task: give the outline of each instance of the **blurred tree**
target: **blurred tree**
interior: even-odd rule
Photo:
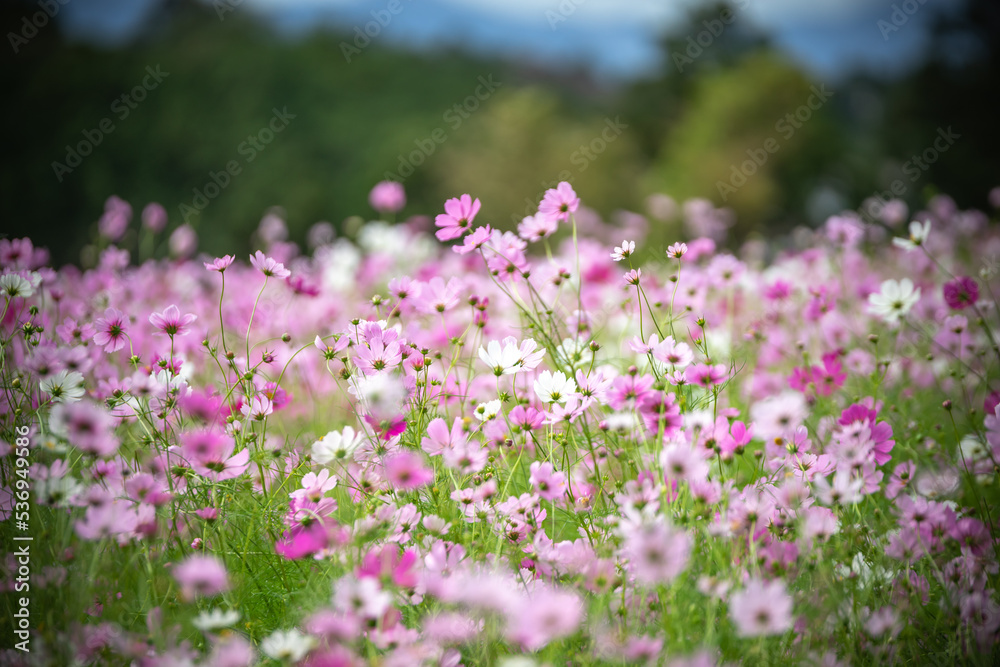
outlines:
[[[440,158],[427,165],[440,199],[467,192],[474,193],[482,199],[487,221],[500,228],[512,229],[524,216],[534,214],[545,190],[564,180],[571,182],[586,204],[605,214],[616,208],[635,207],[637,200],[637,180],[640,175],[638,153],[630,128],[622,117],[594,113],[575,118],[555,95],[538,88],[529,87],[498,92],[481,110],[452,132],[442,148]]]
[[[776,230],[786,211],[801,211],[809,194],[822,178],[827,164],[839,155],[839,131],[832,115],[830,89],[809,81],[802,72],[773,53],[762,51],[746,56],[733,65],[704,74],[695,81],[677,124],[671,127],[659,152],[659,157],[643,182],[649,192],[664,192],[676,198],[706,197],[737,212],[739,237],[751,231]]]

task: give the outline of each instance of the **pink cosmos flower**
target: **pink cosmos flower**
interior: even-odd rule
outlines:
[[[149,318],[150,323],[160,331],[157,332],[170,336],[181,336],[189,333],[189,325],[197,319],[196,315],[190,314],[181,315],[177,305],[170,305],[161,313],[152,313]]]
[[[654,359],[663,363],[669,364],[675,368],[682,369],[692,363],[694,356],[692,349],[685,343],[675,341],[672,336],[667,336],[664,340],[652,346],[650,350]]]
[[[534,216],[525,217],[518,226],[518,235],[523,239],[529,242],[536,242],[551,235],[557,230],[559,220],[539,213]]]
[[[567,478],[565,473],[555,471],[552,463],[535,461],[531,464],[529,481],[538,492],[539,496],[546,500],[556,500],[561,498],[565,495],[567,488]]]
[[[446,466],[459,471],[463,474],[472,474],[480,471],[485,467],[488,460],[489,452],[474,441],[470,441],[457,444],[442,451],[443,459]]]
[[[230,255],[226,255],[222,257],[214,259],[212,263],[204,263],[205,268],[211,271],[214,271],[222,273],[234,262],[234,256]]]
[[[426,434],[421,443],[421,448],[430,456],[439,455],[446,449],[462,445],[467,441],[464,429],[464,423],[462,419],[456,417],[450,430],[443,418],[438,417],[431,421],[426,428]]]
[[[284,265],[273,258],[265,256],[263,252],[259,250],[250,258],[251,264],[267,277],[273,276],[279,279],[287,278],[291,272],[284,267]]]
[[[106,309],[104,317],[96,320],[94,326],[98,332],[94,334],[93,340],[96,344],[104,347],[105,352],[111,353],[121,349],[126,344],[129,319],[125,314],[114,308],[110,307]]]
[[[524,597],[507,610],[507,635],[510,640],[532,651],[540,649],[553,640],[570,635],[575,632],[583,618],[584,611],[582,602],[576,594],[572,592],[546,588],[532,592],[531,597]]]
[[[682,530],[674,528],[661,521],[642,525],[626,529],[623,553],[629,558],[629,570],[634,573],[638,581],[647,584],[669,583],[682,573],[688,562],[692,546],[692,539]]]
[[[481,248],[485,244],[490,241],[493,233],[492,228],[488,225],[478,228],[463,239],[463,244],[454,246],[452,249],[455,253],[463,255],[473,252]]]
[[[79,401],[70,403],[56,403],[50,414],[50,428],[52,432],[64,438],[79,450],[104,458],[112,456],[118,449],[120,443],[114,435],[115,418],[104,408],[88,401]]]
[[[143,209],[141,216],[143,225],[153,233],[158,233],[165,228],[167,221],[167,215],[166,211],[160,203],[152,202]]]
[[[979,293],[978,283],[973,278],[967,277],[958,277],[944,285],[943,289],[943,293],[945,301],[949,307],[955,310],[960,310],[975,304],[978,299]]]
[[[249,468],[249,450],[245,449],[233,456],[235,444],[231,437],[214,431],[203,430],[186,434],[182,440],[182,451],[196,473],[214,482],[228,480],[242,475]]]
[[[539,214],[564,222],[568,220],[570,214],[578,210],[580,201],[569,182],[564,181],[559,183],[555,189],[548,189],[538,209]]]
[[[732,425],[729,433],[725,434],[719,441],[719,445],[723,458],[727,459],[731,458],[734,454],[742,454],[746,446],[753,439],[753,423],[748,427],[743,421],[735,421]]]
[[[243,415],[257,421],[260,421],[273,412],[273,405],[271,400],[266,396],[262,394],[258,394],[248,401],[244,402],[240,410]]]
[[[125,232],[132,215],[132,206],[117,196],[113,195],[106,200],[104,213],[99,221],[99,234],[113,242],[119,241]]]
[[[448,199],[444,205],[445,213],[436,215],[435,223],[440,229],[436,232],[436,236],[439,240],[444,241],[459,238],[467,232],[481,207],[481,203],[478,198],[473,201],[470,195],[464,194],[459,198]]]
[[[417,570],[418,557],[416,552],[408,549],[400,553],[399,547],[395,544],[385,544],[381,548],[373,549],[366,554],[357,572],[358,577],[372,577],[380,580],[383,584],[390,583],[401,588],[411,588],[417,585],[419,580]]]
[[[666,253],[668,256],[680,260],[688,251],[688,246],[684,243],[676,243],[668,246]]]
[[[434,479],[434,471],[425,467],[421,456],[415,452],[403,450],[388,457],[385,463],[385,474],[387,479],[395,488],[406,491],[416,489],[431,483]]]
[[[373,414],[366,414],[364,417],[365,422],[369,424],[377,438],[384,441],[388,441],[405,431],[407,424],[404,414],[399,414],[392,416],[386,416],[382,418],[377,417]]]
[[[312,520],[305,523],[298,523],[283,534],[282,539],[275,544],[275,551],[288,560],[298,560],[315,554],[327,548],[330,542],[330,531],[323,520]]]
[[[721,365],[696,364],[685,369],[685,378],[688,383],[697,385],[705,388],[723,383],[728,377],[725,366]]]
[[[459,293],[462,287],[461,281],[454,277],[450,278],[447,283],[439,276],[435,276],[421,288],[420,293],[416,300],[417,307],[422,311],[429,314],[444,313],[459,304]]]
[[[394,338],[394,332],[375,331],[372,335],[368,336],[365,344],[354,347],[358,350],[355,362],[359,369],[366,374],[370,374],[392,370],[402,362],[402,348],[398,339]]]
[[[852,425],[866,426],[870,431],[870,436],[873,444],[875,462],[879,465],[883,465],[891,459],[891,452],[895,444],[892,425],[885,421],[877,421],[878,411],[872,408],[874,404],[870,397],[863,403],[857,403],[850,406],[843,411],[838,421],[838,425],[842,427],[857,427]]]
[[[181,587],[181,595],[186,601],[191,601],[200,596],[210,597],[226,591],[229,587],[227,571],[223,563],[216,556],[195,554],[188,557],[182,562],[173,568],[173,575]]]
[[[641,418],[650,436],[657,436],[662,431],[662,438],[670,438],[679,431],[682,425],[682,417],[675,393],[659,392],[646,392],[637,402]]]
[[[733,594],[730,603],[730,615],[737,628],[737,634],[744,637],[781,634],[792,628],[793,620],[792,614],[793,606],[792,600],[786,591],[784,582],[779,579],[769,582],[763,582],[759,580],[751,580],[743,590]]]
[[[369,202],[373,209],[380,212],[387,213],[394,213],[402,209],[406,202],[405,191],[401,183],[390,181],[383,181],[376,184],[370,192],[369,197]]]

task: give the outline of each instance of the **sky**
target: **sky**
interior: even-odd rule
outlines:
[[[347,31],[362,29],[379,15],[391,17],[378,30],[377,40],[410,48],[459,47],[490,56],[501,56],[553,67],[586,67],[597,79],[628,80],[650,75],[665,65],[657,41],[665,31],[677,31],[687,12],[700,6],[698,0],[679,2],[649,0],[202,0],[208,7],[225,2],[233,11],[258,13],[283,34],[298,35],[328,24]],[[887,31],[900,0],[731,0],[737,19],[761,28],[771,36],[775,44],[820,77],[835,78],[860,68],[882,76],[902,73],[917,62],[926,43],[927,27],[936,12],[952,9],[957,3],[911,0],[916,9],[897,30]],[[151,16],[158,0],[73,0],[62,9],[65,29],[74,38],[111,44],[127,42]],[[398,2],[398,14],[389,14],[385,11],[392,1]]]

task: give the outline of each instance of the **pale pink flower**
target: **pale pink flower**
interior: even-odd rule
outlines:
[[[670,257],[677,259],[681,259],[688,251],[688,246],[684,243],[676,243],[671,245],[667,249],[666,254]]]
[[[782,580],[778,579],[770,582],[763,582],[759,580],[753,580],[742,590],[733,594],[729,606],[730,615],[737,628],[737,634],[744,637],[781,634],[792,628],[793,620],[793,604]]]
[[[210,263],[204,263],[205,268],[211,271],[214,271],[222,273],[234,262],[234,256],[230,255],[224,255],[223,257],[217,258]]]
[[[507,610],[507,635],[510,640],[532,651],[540,649],[553,640],[570,635],[579,627],[584,611],[582,601],[575,593],[547,588],[534,591],[530,597],[524,597],[516,604]]]
[[[559,220],[539,213],[534,216],[526,216],[518,226],[518,235],[523,239],[530,242],[536,242],[551,235],[557,230]]]
[[[393,213],[397,212],[403,208],[406,202],[405,191],[401,183],[390,181],[383,181],[376,184],[370,192],[369,197],[369,203],[375,211]]]
[[[151,324],[158,329],[160,333],[170,336],[181,336],[189,333],[189,325],[197,319],[196,315],[190,314],[181,315],[177,305],[170,305],[161,313],[154,313],[150,315],[149,320]]]
[[[201,596],[211,597],[223,592],[229,588],[228,576],[225,566],[217,557],[209,555],[195,554],[188,557],[182,562],[173,568],[173,575],[181,587],[181,594],[184,599],[189,601]]]
[[[287,278],[291,272],[285,268],[284,265],[273,258],[265,256],[263,252],[259,250],[250,259],[251,264],[267,277],[275,277],[279,279]]]
[[[564,222],[568,220],[570,214],[578,210],[580,201],[569,182],[562,181],[558,184],[556,188],[548,190],[539,206],[538,213]]]

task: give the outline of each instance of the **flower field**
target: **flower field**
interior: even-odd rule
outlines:
[[[997,664],[1000,615],[997,592],[1000,519],[1000,357],[997,300],[1000,241],[995,215],[963,210],[941,194],[916,211],[891,200],[874,221],[849,212],[786,238],[726,245],[730,214],[698,199],[676,206],[684,236],[659,248],[639,215],[623,227],[602,223],[566,182],[551,190],[515,231],[492,230],[489,206],[470,194],[446,201],[434,217],[389,224],[406,203],[402,186],[385,182],[369,196],[377,218],[340,237],[324,223],[312,228],[308,253],[289,242],[282,220],[266,216],[256,234],[260,250],[246,259],[200,256],[190,227],[172,233],[173,258],[135,262],[140,250],[117,245],[129,224],[161,236],[166,215],[154,203],[133,223],[131,205],[112,197],[100,224],[101,248],[92,268],[55,267],[29,239],[0,239],[0,504],[3,665],[412,666]]]

